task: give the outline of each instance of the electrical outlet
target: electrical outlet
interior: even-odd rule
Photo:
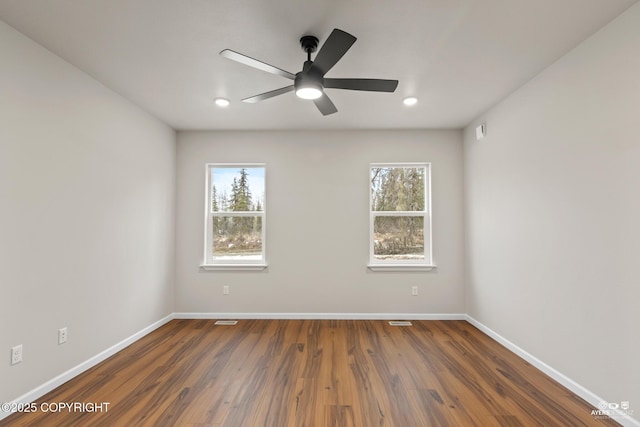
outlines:
[[[22,362],[23,352],[23,345],[19,345],[11,348],[11,365],[14,365],[19,363]]]
[[[417,296],[418,294],[418,286],[412,286],[411,291],[411,292],[413,296]]]
[[[58,330],[58,344],[60,345],[66,342],[67,342],[67,327],[65,327]]]
[[[229,295],[229,286],[225,285],[224,287],[223,285],[223,294],[225,295]]]

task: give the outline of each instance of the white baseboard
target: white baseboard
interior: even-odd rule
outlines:
[[[562,385],[592,405],[597,409],[602,402],[607,403],[607,401],[571,379],[502,336],[477,320],[468,314],[464,316],[468,322],[512,352],[520,357]],[[636,427],[640,426],[640,422],[632,418],[622,411],[614,409],[605,409],[612,414],[612,418],[626,427]]]
[[[175,317],[173,313],[148,326],[136,333],[76,366],[59,375],[12,401],[10,406],[16,406],[21,403],[24,404],[33,402],[42,396],[87,370],[91,368],[125,348],[156,329],[170,321]],[[12,412],[6,412],[0,411],[0,420],[9,416]]]
[[[184,312],[182,313],[174,313],[174,319],[284,319],[288,320],[303,319],[354,320],[455,320],[466,320],[466,315],[461,313],[440,313],[428,314],[406,313],[196,313]]]

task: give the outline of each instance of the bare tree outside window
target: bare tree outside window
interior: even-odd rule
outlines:
[[[428,186],[429,179],[428,164],[409,165],[382,165],[372,166],[370,170],[371,231],[371,262],[430,262],[430,242],[425,246],[426,239],[430,239],[430,234],[428,218]]]

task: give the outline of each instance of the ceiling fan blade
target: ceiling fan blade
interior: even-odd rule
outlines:
[[[219,53],[224,57],[243,64],[269,73],[279,75],[286,78],[293,80],[295,79],[295,75],[291,73],[271,65],[234,51],[227,49],[224,50]]]
[[[256,103],[260,101],[264,100],[286,93],[294,90],[294,85],[289,86],[278,89],[247,98],[241,100],[244,102],[249,103]]]
[[[370,79],[347,79],[325,78],[324,81],[324,87],[329,88],[366,91],[385,92],[394,92],[398,85],[398,80]]]
[[[357,38],[350,34],[338,29],[334,29],[321,48],[316,56],[312,66],[312,68],[320,72],[323,77],[335,64],[336,64],[355,42]]]
[[[338,112],[337,109],[333,103],[327,95],[323,93],[321,97],[314,100],[313,101],[316,106],[324,116]]]

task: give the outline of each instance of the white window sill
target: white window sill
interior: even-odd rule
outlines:
[[[431,271],[437,267],[436,265],[418,264],[368,264],[368,268],[372,271],[377,272],[403,272],[426,271]]]
[[[267,268],[267,264],[204,264],[199,266],[200,268],[207,271],[256,271],[263,270]]]

